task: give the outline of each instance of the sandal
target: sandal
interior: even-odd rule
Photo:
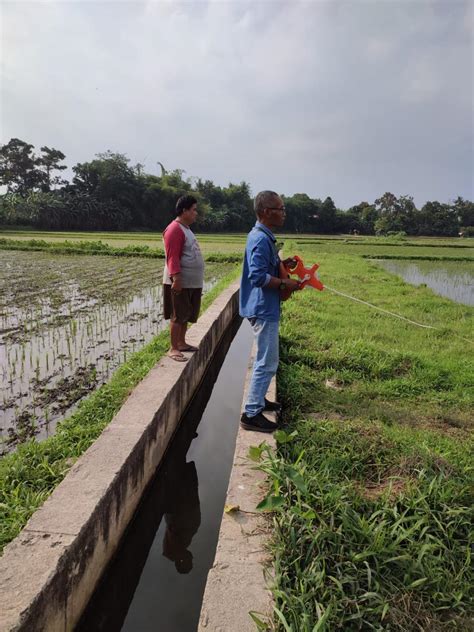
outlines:
[[[195,346],[187,344],[185,347],[180,349],[181,352],[194,352],[198,350],[199,349]]]
[[[184,356],[181,352],[173,351],[175,352],[170,352],[166,355],[170,358],[178,362],[184,362],[188,360],[188,358]]]

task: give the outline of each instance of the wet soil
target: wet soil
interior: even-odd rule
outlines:
[[[95,388],[108,380],[113,372],[133,353],[146,344],[167,325],[162,317],[161,283],[163,264],[161,260],[133,259],[93,256],[52,255],[48,253],[0,251],[0,455],[12,450],[17,444],[34,436],[40,439],[50,435],[54,430],[58,421],[73,411],[78,402]],[[226,264],[207,264],[205,292],[230,268]]]

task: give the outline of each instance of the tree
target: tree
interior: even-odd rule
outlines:
[[[25,196],[32,191],[39,188],[43,181],[43,174],[41,170],[37,168],[39,164],[38,159],[33,152],[34,146],[16,138],[12,138],[7,144],[0,147],[0,185],[6,185],[8,193],[17,193],[22,196]]]
[[[226,228],[231,231],[246,231],[255,223],[255,214],[253,210],[253,204],[250,195],[250,185],[243,181],[239,185],[231,183],[224,190],[226,204],[228,211],[228,220]]]
[[[0,197],[0,224],[20,225],[22,224],[26,225],[29,223],[22,215],[22,204],[24,201],[23,197],[16,193],[8,193]]]
[[[216,185],[210,180],[203,181],[199,178],[196,183],[196,190],[202,197],[206,202],[208,202],[212,209],[215,210],[222,206],[225,202],[225,194],[222,188]]]
[[[319,200],[312,199],[306,193],[297,193],[290,197],[282,196],[287,212],[287,217],[285,221],[285,230],[299,232],[315,232],[318,223],[321,204]]]
[[[7,193],[0,196],[0,224],[25,225],[51,229],[126,230],[133,227],[162,230],[175,215],[174,211],[177,199],[186,192],[195,195],[199,204],[199,231],[248,231],[255,221],[250,185],[244,181],[224,187],[215,185],[212,181],[184,177],[185,171],[178,169],[167,171],[160,161],[161,175],[147,174],[141,164],[132,165],[126,155],[109,151],[98,154],[90,161],[73,166],[74,177],[71,183],[62,180],[64,154],[56,149],[42,145],[40,156],[35,155],[33,145],[13,137],[6,145],[0,145],[0,184],[6,187]],[[373,203],[363,202],[344,211],[337,209],[331,197],[324,200],[313,199],[303,192],[283,198],[288,211],[284,231],[329,233],[358,231],[364,234],[399,232],[414,235],[456,235],[461,229],[465,236],[474,231],[474,203],[459,197],[449,205],[430,200],[418,212],[411,196],[396,196],[388,191]]]
[[[319,212],[318,228],[318,232],[325,233],[332,233],[336,232],[337,228],[337,210],[335,205],[331,197],[327,197],[321,205]]]
[[[367,202],[363,202],[358,206],[363,206],[360,216],[361,226],[361,232],[364,234],[375,235],[375,223],[377,219],[378,215],[374,205],[368,204]]]
[[[199,227],[204,230],[237,231],[248,231],[255,221],[255,215],[253,209],[253,204],[250,194],[250,185],[243,181],[239,184],[230,183],[227,187],[216,186],[212,181],[197,179],[195,186],[195,193],[199,201],[200,216],[199,221]]]
[[[108,151],[106,152],[97,154],[95,159],[89,162],[79,163],[72,168],[75,174],[73,178],[72,183],[76,190],[89,193],[96,193],[105,198],[117,195],[123,184],[132,181],[135,177],[133,170],[128,166],[129,160],[125,155]]]
[[[418,213],[417,223],[418,227],[418,234],[422,235],[443,236],[456,236],[459,231],[459,225],[456,211],[452,206],[435,201],[428,201]]]
[[[359,214],[354,211],[353,207],[347,211],[338,211],[336,215],[337,223],[337,232],[344,233],[349,234],[347,233],[361,232],[361,225],[360,218]]]
[[[96,159],[90,162],[79,163],[73,167],[74,175],[69,191],[75,194],[87,194],[93,197],[99,203],[101,212],[109,206],[110,212],[120,217],[121,229],[128,227],[124,223],[127,218],[130,225],[143,226],[143,197],[145,190],[145,182],[143,178],[138,176],[135,169],[129,166],[129,160],[125,155],[108,151],[104,153],[97,154]]]
[[[453,203],[452,207],[457,217],[459,224],[460,228],[474,227],[474,203],[464,199],[459,196]]]
[[[390,192],[386,192],[381,198],[377,199],[374,203],[378,218],[375,224],[376,232],[383,234],[391,232],[404,232],[407,234],[416,234],[417,228],[415,218],[416,209],[412,196],[402,196],[398,198]]]
[[[66,181],[57,176],[52,177],[52,172],[57,170],[61,171],[67,168],[67,166],[58,164],[65,159],[65,155],[60,151],[56,149],[43,146],[41,149],[42,155],[37,160],[37,164],[42,168],[43,178],[42,187],[43,191],[49,191],[59,185],[66,184]]]
[[[349,228],[353,230],[357,229],[360,233],[372,235],[375,234],[375,223],[378,218],[378,214],[374,206],[365,201],[364,201],[348,209],[347,213],[349,225],[350,224]]]

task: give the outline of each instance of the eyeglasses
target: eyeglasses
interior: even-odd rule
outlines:
[[[267,207],[268,210],[275,210],[279,211],[286,212],[286,207],[284,206],[280,207]]]

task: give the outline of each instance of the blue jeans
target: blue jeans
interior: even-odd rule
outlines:
[[[279,322],[266,321],[261,319],[256,319],[252,327],[254,333],[256,344],[256,355],[246,403],[244,410],[245,414],[249,417],[253,417],[262,411],[265,405],[264,399],[271,381],[277,371],[279,360]]]

